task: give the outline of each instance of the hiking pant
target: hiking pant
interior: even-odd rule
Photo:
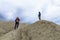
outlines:
[[[38,15],[39,19],[40,21],[41,19],[40,15],[39,17]]]
[[[16,24],[15,25],[14,29],[18,28],[19,24],[14,23]]]

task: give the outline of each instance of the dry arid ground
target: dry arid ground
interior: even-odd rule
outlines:
[[[29,25],[22,23],[21,22],[19,28],[15,30],[13,29],[14,25],[14,22],[0,22],[0,40],[60,40],[60,26],[52,22],[51,22],[44,20],[40,20],[42,21],[38,21],[34,23]]]

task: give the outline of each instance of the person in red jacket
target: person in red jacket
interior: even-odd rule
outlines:
[[[15,25],[14,29],[18,28],[20,19],[18,18],[20,17],[16,17],[15,21]]]

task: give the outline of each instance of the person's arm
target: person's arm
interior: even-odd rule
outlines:
[[[19,20],[20,22],[20,19]]]
[[[18,19],[15,19],[15,23],[16,21]]]

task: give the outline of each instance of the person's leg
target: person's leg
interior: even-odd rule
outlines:
[[[39,19],[40,21],[40,16]]]
[[[39,14],[38,17],[39,21],[40,19],[39,18]]]
[[[39,20],[41,20],[41,17],[39,15]]]
[[[19,25],[20,24],[17,24],[17,29]]]
[[[14,29],[16,29],[16,25],[17,26],[15,22],[15,26]]]

